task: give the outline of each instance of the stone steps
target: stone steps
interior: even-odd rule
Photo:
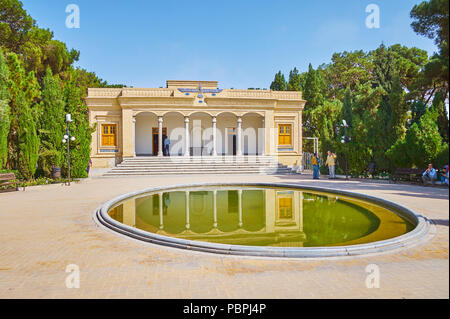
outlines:
[[[188,158],[180,157],[141,157],[126,159],[123,162],[103,175],[106,176],[129,176],[152,175],[167,175],[202,174],[262,174],[266,175],[291,174],[296,174],[289,168],[280,164],[271,157],[267,156],[244,156],[242,157],[192,157]]]

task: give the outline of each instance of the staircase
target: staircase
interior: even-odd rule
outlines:
[[[297,174],[290,168],[280,164],[270,156],[244,156],[240,157],[230,156],[220,156],[216,157],[138,157],[126,159],[123,162],[103,175],[106,176],[131,176],[154,175],[173,175],[196,174],[259,174],[268,175],[291,174]]]

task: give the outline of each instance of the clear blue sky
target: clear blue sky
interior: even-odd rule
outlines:
[[[40,27],[51,29],[57,39],[80,51],[80,60],[77,64],[113,84],[118,83],[136,87],[161,87],[167,79],[188,80],[218,80],[221,88],[236,88],[245,89],[251,87],[268,88],[276,72],[280,70],[287,75],[296,66],[302,73],[310,62],[315,67],[323,63],[328,63],[333,53],[361,49],[366,51],[374,49],[383,42],[387,45],[399,43],[410,47],[415,46],[433,53],[436,49],[433,41],[415,34],[411,29],[409,13],[413,6],[422,0],[323,0],[319,1],[307,0],[239,0],[216,1],[130,0],[22,0],[24,7],[37,22]],[[380,7],[381,25],[380,29],[368,29],[365,25],[366,16],[365,7],[372,2]],[[81,29],[68,29],[65,25],[66,16],[65,7],[72,3],[80,7]]]

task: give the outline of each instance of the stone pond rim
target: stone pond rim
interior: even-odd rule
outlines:
[[[381,253],[396,249],[410,247],[423,241],[430,232],[431,223],[426,217],[417,214],[408,208],[394,202],[369,195],[315,186],[284,183],[197,183],[195,184],[181,184],[159,187],[153,187],[125,194],[108,201],[96,209],[93,217],[95,222],[117,233],[145,242],[176,248],[216,254],[249,256],[272,257],[303,258],[349,256],[354,256]],[[213,243],[188,240],[165,236],[136,229],[116,221],[109,216],[108,211],[114,205],[128,198],[151,192],[176,190],[181,188],[200,187],[215,187],[213,186],[254,187],[272,187],[323,192],[352,197],[383,206],[411,222],[415,227],[412,231],[394,238],[370,243],[335,247],[278,247],[256,246],[245,246]]]

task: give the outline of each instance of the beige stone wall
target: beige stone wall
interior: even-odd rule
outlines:
[[[216,94],[204,94],[203,103],[196,94],[184,94],[176,87],[196,88],[196,81],[168,81],[168,87],[163,89],[143,89],[135,88],[113,89],[90,89],[86,100],[89,110],[90,124],[98,124],[93,136],[91,148],[93,167],[111,167],[125,158],[141,154],[153,154],[152,128],[158,128],[158,116],[163,116],[163,127],[167,128],[169,136],[177,136],[171,139],[171,148],[178,148],[178,153],[184,153],[184,118],[189,116],[190,145],[193,146],[193,131],[194,121],[199,120],[202,138],[200,144],[212,151],[212,118],[217,116],[217,153],[231,155],[232,151],[231,145],[232,137],[227,132],[232,128],[237,128],[237,118],[242,116],[242,154],[255,154],[263,151],[267,154],[278,158],[281,163],[290,166],[300,166],[302,150],[302,110],[306,101],[302,100],[301,92],[277,92],[266,90],[257,91],[251,90],[224,90]],[[117,124],[117,144],[113,147],[106,147],[101,144],[101,124]],[[293,129],[291,146],[282,148],[278,146],[278,124],[291,124]],[[214,81],[201,82],[203,88],[216,88],[218,84]],[[248,139],[253,129],[256,134],[256,141]],[[266,127],[262,133],[257,129]],[[264,146],[252,146],[256,143]]]

